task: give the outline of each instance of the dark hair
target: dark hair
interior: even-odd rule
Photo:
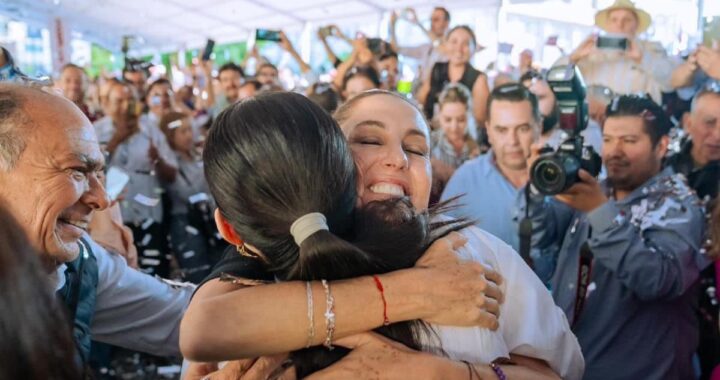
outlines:
[[[22,379],[39,380],[43,379],[70,380],[82,378],[75,356],[76,350],[70,331],[71,326],[52,291],[53,287],[41,267],[38,255],[31,247],[19,225],[0,203],[0,283],[0,361],[0,379]]]
[[[231,70],[237,72],[241,77],[245,77],[244,71],[241,67],[236,64],[232,62],[230,62],[223,64],[218,70],[218,78],[223,71]]]
[[[438,6],[433,9],[433,11],[439,11],[443,12],[446,21],[450,21],[451,17],[449,11],[444,7],[442,7]]]
[[[146,93],[149,94],[155,86],[166,85],[171,87],[172,90],[172,85],[170,81],[168,79],[164,78],[159,78],[150,83],[148,87],[147,88]]]
[[[345,90],[349,81],[357,76],[366,78],[371,81],[376,88],[379,88],[381,84],[379,75],[377,71],[372,67],[368,66],[355,66],[346,73],[343,79],[342,86],[342,90]]]
[[[496,87],[495,87],[488,97],[487,104],[488,115],[490,114],[491,106],[494,101],[522,102],[526,101],[530,103],[532,111],[533,117],[536,121],[540,121],[542,117],[540,111],[537,97],[524,86],[519,83],[509,83]]]
[[[133,98],[138,99],[138,95],[132,83],[128,81],[123,79],[124,80],[110,81],[109,82],[109,88],[107,96],[109,97],[111,92],[117,87],[122,87],[127,89],[131,91]]]
[[[390,51],[385,52],[379,56],[379,61],[381,61],[392,58],[399,59],[399,58],[398,54],[394,51],[390,50]]]
[[[310,87],[307,97],[329,113],[333,113],[338,107],[340,100],[339,94],[334,90],[331,84],[317,82]]]
[[[239,87],[241,88],[246,86],[250,86],[254,87],[255,91],[258,91],[262,89],[263,85],[262,83],[255,79],[250,79],[246,81]]]
[[[629,116],[637,116],[643,119],[644,130],[649,136],[654,148],[662,137],[668,135],[672,125],[664,110],[648,96],[628,95],[621,95],[613,99],[607,107],[606,112],[606,118]]]
[[[85,76],[87,76],[85,69],[75,64],[71,63],[67,63],[61,67],[60,72],[61,74],[65,72],[66,70],[71,69],[75,69],[81,71],[81,73]]]
[[[412,266],[437,235],[467,226],[466,222],[429,223],[436,211],[416,212],[407,199],[373,202],[356,211],[356,168],[345,138],[337,124],[329,114],[302,95],[286,92],[263,94],[233,105],[221,112],[210,131],[204,153],[205,170],[210,189],[222,214],[245,241],[261,251],[271,271],[279,280],[332,280],[386,272]],[[330,352],[321,346],[294,352],[292,356],[298,376],[302,377],[326,366],[346,355],[349,350],[339,347]],[[392,324],[376,330],[414,349],[420,349],[420,334],[426,331],[419,320]],[[316,232],[298,246],[290,233],[290,227],[297,218],[313,212],[319,212],[326,216],[329,229]]]
[[[278,68],[274,65],[273,64],[268,62],[263,62],[258,68],[256,72],[256,75],[261,70],[268,67],[272,69],[277,73],[278,72]]]
[[[459,25],[454,27],[447,33],[447,37],[449,40],[449,36],[453,33],[458,30],[463,30],[469,33],[471,37],[471,40],[473,44],[474,49],[475,48],[479,45],[477,45],[477,40],[475,34],[471,28],[467,25]]]

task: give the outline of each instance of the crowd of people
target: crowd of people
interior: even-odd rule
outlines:
[[[161,357],[184,358],[183,379],[654,379],[720,379],[720,326],[717,287],[720,280],[720,207],[716,207],[720,181],[720,43],[698,47],[685,58],[668,56],[660,43],[642,38],[653,20],[629,0],[620,0],[595,15],[599,30],[554,65],[584,77],[587,117],[570,117],[552,78],[524,52],[518,68],[493,78],[471,64],[479,45],[472,27],[453,24],[448,8],[433,9],[427,29],[412,8],[390,14],[389,41],[361,35],[349,39],[336,24],[317,30],[335,74],[325,83],[280,31],[278,45],[296,61],[303,88],[286,88],[277,66],[251,48],[244,60],[215,67],[211,59],[193,62],[186,86],[174,88],[172,78],[150,77],[144,65],[128,64],[119,77],[89,78],[82,66],[65,64],[52,84],[25,77],[8,51],[0,48],[0,332],[0,378],[77,379],[107,376],[110,358],[119,348]],[[575,136],[600,155],[603,166],[597,175],[584,165],[574,177],[574,184],[550,195],[535,184],[532,167]],[[428,40],[421,46],[404,46],[395,26],[402,16]],[[412,90],[400,89],[400,62],[417,62]],[[351,55],[341,59],[327,42],[334,37],[352,46]],[[626,46],[609,48],[598,42],[605,34],[622,37]],[[157,374],[142,373],[133,378],[156,378]]]

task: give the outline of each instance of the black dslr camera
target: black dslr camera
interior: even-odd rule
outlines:
[[[547,80],[557,99],[560,116],[560,128],[570,137],[560,145],[556,151],[549,147],[542,148],[540,156],[531,167],[530,178],[532,185],[541,193],[547,195],[555,195],[563,192],[579,181],[578,172],[581,168],[594,176],[598,175],[601,169],[602,162],[600,157],[591,146],[584,146],[584,140],[580,132],[586,128],[589,119],[586,99],[586,88],[580,72],[574,65],[552,67],[547,75]]]

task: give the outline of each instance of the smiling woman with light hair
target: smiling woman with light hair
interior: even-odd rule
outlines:
[[[202,361],[233,360],[288,352],[301,376],[341,359],[338,363],[309,376],[313,379],[362,377],[381,372],[385,378],[422,378],[433,372],[446,379],[467,379],[470,372],[477,378],[550,379],[580,379],[584,365],[579,346],[562,311],[556,307],[545,287],[513,250],[497,238],[464,222],[442,217],[443,207],[428,207],[431,180],[429,128],[421,112],[401,95],[376,90],[362,93],[342,105],[335,114],[338,125],[309,100],[293,94],[267,94],[226,109],[211,130],[205,152],[206,176],[219,207],[215,217],[222,235],[238,249],[228,253],[193,299],[181,325],[181,348],[188,359]],[[354,351],[336,350],[329,352],[322,347],[343,346]],[[485,273],[479,278],[468,275],[470,269]],[[502,284],[495,285],[495,271],[503,276]],[[457,247],[444,253],[440,247]],[[432,280],[422,280],[432,272]],[[439,239],[449,231],[458,231]]]

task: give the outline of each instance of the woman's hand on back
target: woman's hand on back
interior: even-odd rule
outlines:
[[[369,332],[350,336],[337,340],[335,345],[353,349],[349,354],[334,364],[307,377],[308,380],[342,379],[373,379],[377,380],[410,379],[444,379],[459,378],[454,373],[460,373],[463,379],[467,377],[467,369],[461,364],[453,364],[450,360],[427,353],[413,350],[397,342],[373,332]]]
[[[264,380],[276,375],[275,380],[296,380],[295,370],[291,367],[283,366],[288,356],[287,354],[281,354],[272,356],[264,356],[259,358],[249,359],[243,359],[230,361],[220,368],[217,363],[204,363],[190,362],[182,380]]]
[[[465,236],[457,232],[452,232],[445,236],[436,240],[416,263],[416,267],[434,267],[446,265],[456,265],[460,263],[460,258],[458,255],[458,250],[466,245],[468,240]]]
[[[441,325],[460,326],[476,326],[496,330],[499,326],[498,322],[500,305],[503,301],[503,295],[499,285],[503,279],[498,273],[476,262],[464,261],[459,258],[457,250],[466,244],[467,240],[462,234],[454,232],[434,242],[418,262],[416,266],[417,274],[422,277],[412,285],[423,292],[427,311],[422,318],[427,322]]]

